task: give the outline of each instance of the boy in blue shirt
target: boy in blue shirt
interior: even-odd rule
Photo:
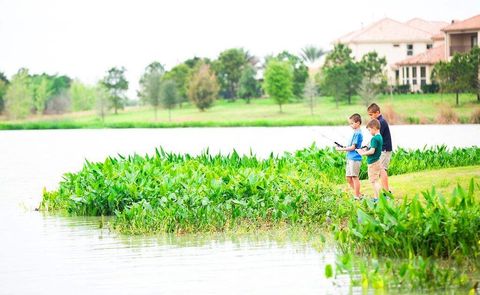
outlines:
[[[346,147],[335,147],[339,151],[346,151],[347,153],[346,158],[346,179],[349,185],[354,191],[354,198],[358,200],[361,199],[359,175],[362,158],[360,154],[355,150],[361,148],[362,144],[363,138],[360,127],[361,123],[361,116],[356,113],[349,117],[349,124],[353,131],[353,135],[349,145]]]

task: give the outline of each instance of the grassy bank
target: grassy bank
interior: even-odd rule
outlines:
[[[168,121],[168,110],[160,110],[156,121],[153,109],[149,107],[130,107],[116,115],[110,114],[106,116],[104,121],[100,120],[94,111],[75,113],[69,113],[62,115],[38,116],[18,121],[8,121],[6,117],[0,118],[0,129],[58,129],[81,128],[156,128],[179,127],[222,127],[257,126],[301,126],[324,125],[344,125],[347,117],[354,113],[360,113],[365,120],[367,119],[366,107],[358,97],[354,97],[351,105],[342,102],[337,109],[332,97],[320,97],[312,115],[308,106],[303,101],[294,101],[283,106],[284,113],[280,113],[277,103],[270,99],[253,99],[249,105],[242,100],[231,102],[221,100],[217,101],[211,109],[201,112],[190,104],[184,104],[182,108],[172,110],[172,121]],[[458,117],[458,123],[472,123],[472,116],[478,117],[480,106],[474,94],[461,94],[461,106],[455,106],[455,99],[453,94],[409,94],[407,95],[382,95],[377,102],[382,108],[385,114],[393,124],[420,124],[445,123],[445,119],[452,117]]]
[[[410,173],[402,175],[390,176],[389,179],[389,185],[397,198],[402,198],[405,196],[411,198],[420,193],[431,190],[432,187],[435,187],[436,191],[441,194],[446,195],[450,194],[455,189],[457,185],[464,187],[468,187],[470,180],[473,179],[476,183],[480,183],[480,166],[469,166],[465,167],[458,167]],[[368,180],[361,181],[362,192],[369,196],[373,195],[373,190]],[[480,190],[475,191],[476,197],[480,199]]]

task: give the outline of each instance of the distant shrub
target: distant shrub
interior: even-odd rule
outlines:
[[[438,93],[439,91],[439,85],[434,83],[433,84],[429,84],[421,85],[421,89],[422,93]]]
[[[480,124],[480,108],[475,108],[471,115],[470,119],[470,123],[476,124]]]
[[[438,114],[436,122],[440,124],[455,124],[459,123],[459,118],[456,112],[449,106],[445,106],[441,108],[440,109],[439,114]]]
[[[399,124],[403,123],[403,119],[402,119],[401,115],[394,111],[394,109],[392,105],[386,105],[386,106],[382,108],[382,115],[385,117],[389,124]]]
[[[430,122],[430,120],[426,117],[423,115],[421,115],[418,119],[418,121],[419,119],[418,124],[429,124]]]
[[[67,92],[63,92],[55,96],[48,101],[47,102],[46,107],[44,111],[45,114],[62,114],[70,111],[71,109],[71,99],[68,93]]]
[[[400,94],[405,94],[410,93],[410,85],[395,85],[393,89],[393,93]]]

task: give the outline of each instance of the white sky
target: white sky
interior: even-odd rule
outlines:
[[[165,65],[168,69],[188,58],[195,56],[216,58],[221,51],[234,47],[243,47],[259,57],[285,50],[298,54],[302,47],[310,44],[329,49],[331,40],[386,16],[403,22],[418,17],[428,20],[441,20],[449,22],[453,19],[464,19],[480,13],[480,0],[335,0],[331,1],[309,0],[178,0],[174,1],[132,0],[0,0],[0,70],[6,73],[9,78],[21,67],[28,67],[32,73],[66,74],[87,83],[93,83],[102,78],[109,67],[125,65],[130,86],[129,95],[134,99],[140,75],[149,63],[156,60]]]

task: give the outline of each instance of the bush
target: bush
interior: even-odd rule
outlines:
[[[410,87],[410,85],[395,85],[393,89],[393,93],[400,94],[406,94],[411,92]]]
[[[429,84],[421,85],[421,92],[424,93],[438,93],[440,89],[438,84],[432,83],[434,84]]]
[[[457,114],[454,110],[454,109],[449,106],[445,106],[441,107],[438,115],[436,120],[438,124],[458,124],[459,122],[459,118]]]
[[[403,123],[403,119],[402,118],[399,114],[395,112],[392,105],[386,105],[386,106],[382,108],[382,114],[386,119],[388,122],[388,123],[393,125],[395,124],[399,124]]]
[[[476,124],[480,124],[480,108],[475,108],[471,115],[470,120],[471,123]]]

